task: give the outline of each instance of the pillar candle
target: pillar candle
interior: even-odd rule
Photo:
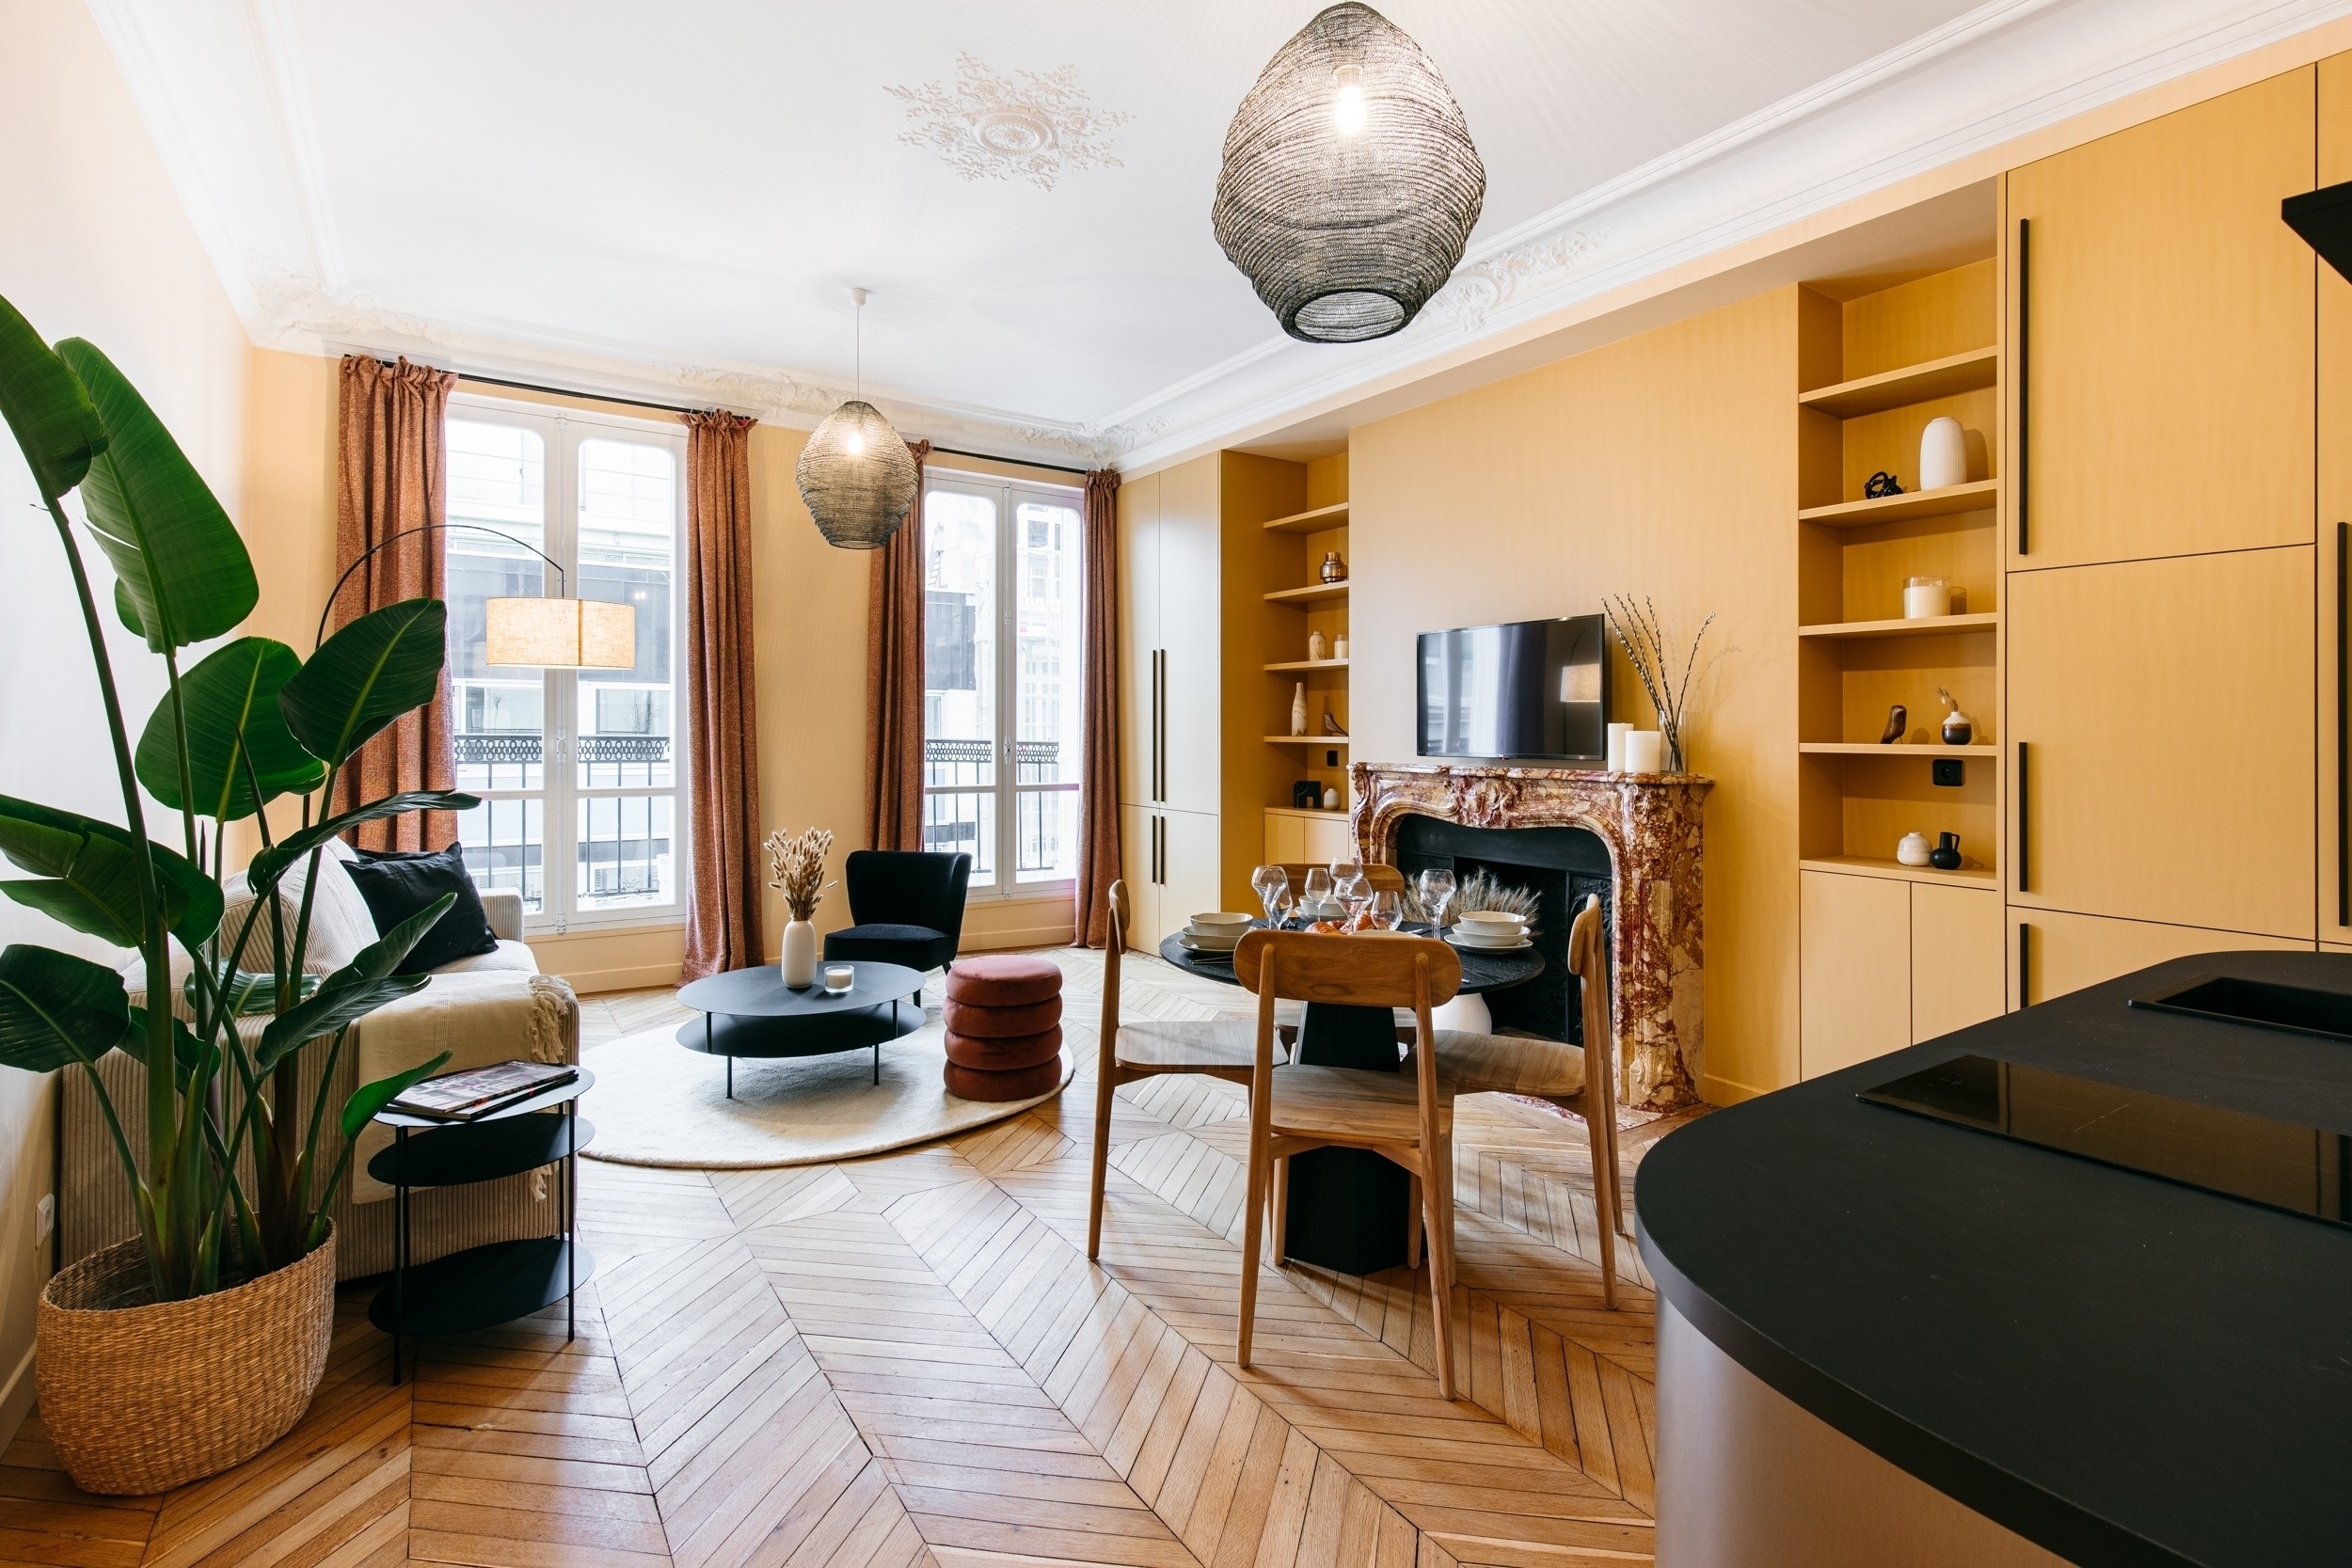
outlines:
[[[1655,773],[1661,770],[1662,764],[1662,733],[1655,730],[1629,732],[1625,741],[1625,771],[1631,773]]]
[[[1607,725],[1606,767],[1610,772],[1626,771],[1626,740],[1632,729],[1632,724],[1613,722]]]

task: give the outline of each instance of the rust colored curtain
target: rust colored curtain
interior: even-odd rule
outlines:
[[[755,725],[751,490],[748,468],[750,418],[719,411],[685,415],[688,427],[685,644],[691,884],[681,974],[690,980],[763,961],[761,927],[763,892]]]
[[[457,374],[401,360],[389,366],[370,356],[351,356],[341,360],[337,566],[340,573],[382,546],[346,582],[332,608],[331,624],[339,627],[363,614],[409,598],[445,596],[445,410]],[[399,791],[454,788],[447,669],[430,705],[402,717],[361,748],[338,777],[335,806],[343,810]],[[457,839],[456,816],[435,811],[364,824],[353,835],[357,845],[374,849],[443,848]]]
[[[883,849],[922,848],[926,545],[922,479],[931,445],[925,440],[908,443],[916,467],[916,498],[908,518],[874,555],[870,575],[867,655],[868,847]]]
[[[1116,496],[1121,480],[1115,469],[1089,471],[1084,493],[1083,695],[1085,707],[1080,797],[1081,815],[1075,892],[1074,923],[1076,944],[1100,948],[1108,942],[1110,885],[1120,876],[1120,814],[1117,796],[1119,667],[1116,616],[1117,548]]]

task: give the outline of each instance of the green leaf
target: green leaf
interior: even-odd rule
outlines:
[[[277,978],[272,973],[236,970],[224,989],[223,1001],[230,1017],[265,1016],[275,1011]],[[316,992],[323,977],[308,972],[296,977],[297,999],[306,999]],[[192,973],[183,982],[183,993],[192,1009],[200,1006],[198,976]]]
[[[393,973],[420,939],[437,924],[456,899],[447,894],[358,954],[351,963],[328,975],[315,995],[278,1016],[264,1030],[255,1054],[255,1069],[265,1072],[294,1049],[345,1026],[391,1001],[422,989],[430,977],[423,974],[400,975]]]
[[[218,821],[235,821],[254,815],[269,799],[316,788],[325,777],[325,765],[303,749],[287,727],[278,702],[278,691],[300,667],[298,656],[287,645],[263,637],[245,637],[220,647],[184,673],[179,683],[180,707],[176,709],[169,691],[159,703],[139,740],[135,771],[149,792],[169,809],[189,809]],[[178,712],[186,714],[189,770],[195,795],[193,802],[182,800]],[[252,785],[256,775],[263,797],[257,801]]]
[[[45,499],[56,500],[80,484],[92,461],[106,446],[106,431],[87,389],[64,361],[5,298],[0,298],[0,415],[8,424]]]
[[[176,1086],[183,1093],[188,1089],[197,1070],[212,1062],[216,1054],[216,1047],[198,1038],[185,1022],[175,1016],[170,1020],[174,1052],[174,1070]],[[143,1045],[148,1021],[147,1009],[132,1006],[128,1010],[130,1032],[123,1044],[136,1055],[136,1047]]]
[[[77,1063],[90,1063],[121,1042],[130,1027],[127,993],[119,974],[102,965],[47,948],[18,944],[0,952],[0,1063],[37,1073]]]
[[[373,1118],[406,1089],[435,1073],[452,1058],[452,1053],[444,1051],[430,1061],[390,1077],[361,1085],[346,1101],[340,1117],[341,1130],[346,1139],[356,1139]]]
[[[482,803],[478,797],[460,792],[437,791],[403,792],[332,816],[291,835],[257,854],[247,867],[247,886],[260,890],[275,885],[294,863],[320,846],[362,823],[425,810],[468,811]]]
[[[165,426],[120,372],[92,343],[71,338],[57,345],[57,353],[86,388],[105,433],[105,448],[90,464],[81,490],[89,528],[112,563],[151,647],[158,652],[225,635],[246,619],[258,601],[258,585],[248,553],[230,518]]]
[[[445,605],[438,599],[421,598],[401,602],[360,617],[332,635],[285,685],[278,699],[292,731],[314,755],[338,765],[397,718],[429,702],[437,692],[445,650]]]
[[[75,929],[122,946],[137,946],[144,938],[135,837],[113,824],[0,795],[0,856],[49,880],[0,882],[0,895],[46,912]],[[159,844],[148,843],[168,929],[192,950],[211,936],[217,927],[225,906],[218,885],[182,856]]]

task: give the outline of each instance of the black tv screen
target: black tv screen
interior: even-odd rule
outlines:
[[[1604,617],[1592,615],[1422,633],[1418,661],[1419,755],[1536,759],[1600,764],[1605,761],[1609,688]]]

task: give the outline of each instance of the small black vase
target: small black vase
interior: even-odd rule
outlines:
[[[1939,833],[1937,846],[1929,852],[1929,863],[1935,869],[1949,871],[1959,869],[1963,862],[1959,846],[1959,836],[1956,832],[1945,832]]]

